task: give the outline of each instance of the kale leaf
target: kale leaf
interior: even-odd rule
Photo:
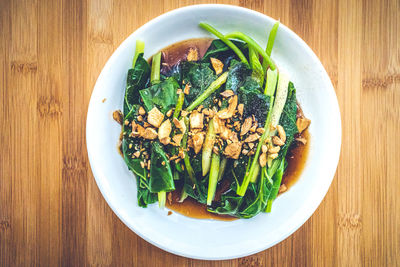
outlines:
[[[208,181],[208,176],[202,177],[202,167],[201,154],[196,154],[192,152],[194,151],[189,151],[190,163],[194,172],[195,178],[195,183],[191,180],[186,171],[184,178],[184,191],[191,197],[201,203],[205,204],[207,199]]]
[[[159,142],[152,142],[151,156],[150,175],[150,179],[149,186],[150,192],[155,193],[163,191],[167,192],[175,190],[174,180],[169,161],[163,149],[163,148]]]
[[[229,69],[228,77],[226,83],[226,89],[232,90],[236,94],[238,89],[243,86],[248,77],[251,76],[252,71],[248,65],[244,63],[233,60]]]
[[[125,97],[123,113],[126,115],[132,107],[132,105],[138,104],[140,103],[139,90],[145,88],[149,81],[150,72],[151,70],[149,65],[143,57],[143,52],[138,57],[134,67],[135,68],[129,69],[127,77],[127,84],[125,93]]]
[[[209,63],[211,57],[219,60],[224,64],[223,73],[227,70],[230,65],[232,60],[239,60],[239,59],[232,49],[225,44],[224,42],[219,39],[214,39],[216,40],[213,40],[210,46],[205,54],[201,60],[202,63]],[[248,51],[246,43],[239,41],[233,40],[232,42],[247,56]]]
[[[297,116],[296,118],[297,113],[297,109],[296,90],[292,82],[290,82],[289,85],[288,95],[279,123],[284,129],[286,134],[286,140],[285,145],[281,148],[280,155],[285,157],[286,153],[292,142],[296,133],[298,133],[298,129],[296,124]]]
[[[140,90],[140,95],[143,101],[145,108],[149,111],[156,106],[162,113],[166,113],[167,111],[175,106],[178,98],[177,93],[177,89],[179,89],[179,85],[174,78],[170,77],[163,81],[145,89]]]
[[[140,207],[145,207],[149,204],[155,203],[157,200],[157,194],[151,193],[149,189],[148,176],[148,171],[141,166],[140,162],[143,161],[143,157],[133,159],[132,154],[134,151],[134,146],[136,142],[132,137],[128,137],[130,132],[129,127],[125,126],[127,132],[122,142],[122,149],[125,161],[130,171],[131,171],[136,175],[137,185],[137,195],[138,203]],[[131,111],[129,116],[134,116],[137,111]],[[128,147],[132,144],[131,148]],[[143,145],[148,145],[147,143]]]
[[[244,117],[246,118],[250,116],[254,115],[257,120],[260,124],[261,128],[264,124],[270,108],[270,97],[260,92],[261,88],[257,82],[252,77],[248,77],[244,82],[243,86],[238,89],[239,102],[244,104]]]
[[[188,94],[185,98],[185,106],[187,106],[191,103],[202,93],[207,89],[212,82],[216,80],[217,76],[216,76],[208,63],[202,63],[190,62],[186,61],[181,63],[181,78],[183,83],[187,83],[191,86]],[[213,96],[218,92],[216,92],[207,98],[202,104],[205,108],[211,106]],[[184,87],[184,85],[181,86]]]

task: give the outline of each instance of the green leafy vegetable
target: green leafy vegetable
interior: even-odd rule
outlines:
[[[253,48],[262,56],[264,61],[266,61],[272,70],[275,70],[276,68],[275,64],[273,62],[263,49],[250,37],[240,32],[236,31],[225,35],[225,38],[239,39],[240,40],[245,41],[249,46]]]
[[[264,82],[264,71],[262,66],[259,60],[259,56],[255,49],[254,48],[250,46],[249,49],[250,64],[253,71],[252,73],[252,77],[262,86]]]
[[[272,186],[271,191],[269,196],[267,205],[266,210],[266,212],[270,212],[271,210],[273,200],[277,197],[281,183],[284,171],[285,165],[285,160],[286,159],[282,158],[276,162],[279,162],[279,166],[275,173],[274,174],[272,180],[274,181]]]
[[[297,132],[296,118],[297,112],[296,90],[286,74],[278,72],[274,63],[270,57],[279,24],[275,24],[270,33],[265,51],[250,37],[240,32],[233,32],[225,36],[208,24],[200,22],[200,26],[220,38],[212,41],[204,56],[194,63],[179,59],[173,67],[165,63],[161,69],[161,51],[153,56],[151,67],[143,57],[144,44],[138,40],[132,67],[128,72],[126,91],[124,102],[124,116],[122,149],[127,167],[137,176],[138,198],[139,206],[144,207],[158,200],[160,207],[164,207],[167,199],[166,193],[175,190],[175,181],[183,186],[181,200],[190,197],[201,203],[206,204],[208,211],[219,214],[225,214],[241,218],[251,218],[262,212],[270,212],[273,202],[277,196],[287,164],[286,156]],[[275,128],[279,123],[285,131],[287,137],[275,158],[269,157],[267,163],[260,157],[263,144],[277,135]],[[158,130],[149,125],[149,118],[141,106],[148,112],[156,107],[165,115],[162,120],[169,120],[172,124],[165,123]],[[256,127],[263,127],[263,133],[254,143],[243,140],[261,132]],[[250,117],[258,123],[246,121],[247,133],[238,134],[245,120]],[[229,184],[229,189],[215,197],[218,187],[225,189]],[[202,144],[202,153],[195,153],[193,147]],[[223,65],[214,60],[211,68],[211,58],[217,58]],[[203,114],[188,114],[196,109]],[[204,128],[198,125],[199,120],[203,120]],[[168,137],[160,142],[161,134]],[[206,131],[205,140],[200,139]],[[199,132],[198,139],[192,138]],[[157,115],[153,112],[153,122]]]
[[[205,100],[217,90],[226,82],[228,75],[228,73],[226,72],[222,74],[215,80],[215,81],[210,84],[208,88],[189,105],[186,110],[188,111],[192,111],[193,110],[198,106],[203,103],[204,99]]]
[[[221,61],[224,65],[223,72],[227,71],[230,64],[232,60],[240,60],[239,58],[231,48],[225,44],[222,40],[218,39],[214,39],[216,40],[213,40],[210,46],[201,60],[201,62],[206,63],[210,63],[210,58],[215,58]],[[247,44],[243,42],[233,40],[235,41],[232,41],[245,56],[247,55]]]
[[[288,96],[280,118],[279,125],[280,125],[284,128],[286,135],[286,141],[280,152],[280,154],[286,153],[292,142],[296,133],[298,133],[298,129],[296,124],[297,116],[296,118],[297,112],[297,111],[296,91],[292,82],[289,83]]]
[[[178,95],[178,98],[176,106],[174,112],[173,116],[174,118],[178,118],[181,111],[183,107],[184,101],[184,94],[182,90]]]
[[[150,177],[149,188],[152,193],[155,193],[163,191],[167,192],[175,190],[175,186],[170,164],[168,159],[160,143],[158,142],[152,142],[151,157]]]
[[[271,56],[272,50],[277,32],[278,30],[279,25],[279,21],[277,21],[273,26],[270,32],[268,39],[266,50],[267,55],[270,56]],[[262,65],[264,72],[267,70],[268,65],[267,61],[264,60],[262,63]]]
[[[222,34],[210,25],[206,23],[201,22],[200,24],[199,22],[199,26],[208,31],[216,36],[220,39],[235,52],[242,62],[247,63],[249,63],[244,55],[236,45]]]
[[[228,77],[226,83],[226,88],[227,90],[231,90],[236,93],[238,89],[242,86],[251,74],[252,72],[248,64],[243,63],[235,61],[234,59],[231,63],[231,67],[229,68]]]
[[[138,55],[134,68],[128,71],[127,80],[127,84],[125,94],[124,109],[122,113],[127,114],[132,107],[132,105],[138,104],[140,103],[139,90],[145,88],[145,87],[149,80],[150,68],[149,64],[147,62],[143,57],[143,53]]]
[[[213,149],[214,144],[216,136],[214,130],[214,124],[213,119],[211,119],[208,125],[207,133],[205,139],[202,151],[202,175],[204,176],[209,172],[211,164],[212,149]]]
[[[191,103],[211,85],[211,83],[215,81],[217,77],[216,76],[208,63],[202,63],[190,62],[186,61],[181,63],[182,81],[190,85],[189,94],[185,97],[186,107]],[[210,96],[202,102],[203,106],[210,106],[212,103],[212,96]]]
[[[137,59],[139,56],[139,55],[144,53],[144,49],[145,45],[143,41],[137,40],[136,41],[135,52],[134,57],[132,63],[132,67],[135,67]]]
[[[268,75],[267,78],[267,86],[270,86],[266,89],[265,94],[270,97],[270,104],[274,103],[273,107],[269,109],[268,114],[265,121],[264,128],[264,132],[259,140],[259,143],[258,143],[256,152],[254,156],[248,172],[246,172],[246,174],[241,185],[240,186],[237,193],[241,196],[244,196],[248,187],[248,186],[254,175],[255,170],[259,167],[257,167],[262,144],[263,144],[267,136],[269,136],[270,130],[270,126],[272,114],[273,114],[276,107],[274,102],[274,98],[275,88],[276,83],[270,82],[268,82]],[[273,78],[275,77],[274,75]],[[279,93],[278,91],[277,94]]]
[[[152,59],[151,74],[150,79],[152,84],[155,84],[159,82],[160,80],[160,72],[161,56],[161,52],[158,52],[158,53],[154,55]]]
[[[244,117],[246,118],[250,116],[254,115],[258,122],[263,126],[263,124],[270,108],[270,96],[260,93],[260,88],[257,82],[250,78],[245,82],[244,86],[240,87],[238,91],[239,101],[244,104]]]
[[[178,97],[177,93],[177,89],[179,89],[179,85],[174,78],[168,78],[162,82],[158,83],[140,91],[140,95],[145,107],[148,112],[155,106],[163,113],[167,112],[171,108],[175,107]]]
[[[218,177],[220,165],[220,158],[219,154],[212,153],[212,157],[210,170],[209,179],[208,189],[207,200],[207,205],[211,205],[211,204],[214,199],[215,194],[217,186],[218,181]]]

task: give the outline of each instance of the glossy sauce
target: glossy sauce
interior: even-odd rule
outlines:
[[[226,215],[222,215],[211,213],[207,211],[207,205],[199,203],[195,200],[189,197],[184,200],[183,202],[179,202],[181,194],[181,189],[179,188],[171,193],[171,197],[169,195],[165,205],[170,209],[185,216],[198,219],[212,219],[226,221],[232,221],[238,219],[231,216]],[[221,194],[224,190],[219,189],[215,194]]]
[[[191,39],[176,43],[162,50],[162,65],[161,72],[166,73],[175,65],[181,61],[185,60],[190,49],[197,49],[200,58],[202,58],[213,40],[209,38],[201,38],[199,39]],[[166,206],[170,209],[185,216],[200,219],[213,219],[227,221],[237,220],[237,218],[225,215],[220,215],[208,212],[205,204],[201,204],[189,197],[182,202],[179,202],[181,187],[177,186],[177,190],[168,195]],[[285,184],[289,189],[299,178],[305,165],[308,154],[310,140],[310,136],[307,129],[301,136],[307,140],[306,146],[295,141],[287,155],[288,167],[283,177],[282,184]],[[217,188],[216,199],[218,200],[221,194],[228,189],[223,183]],[[304,117],[303,112],[298,104],[298,110],[297,117]]]
[[[197,50],[199,58],[203,57],[210,45],[213,39],[211,38],[197,38],[195,39],[191,39],[179,42],[171,45],[167,47],[162,50],[162,62],[161,73],[165,73],[168,69],[177,64],[181,61],[186,59],[191,48]]]

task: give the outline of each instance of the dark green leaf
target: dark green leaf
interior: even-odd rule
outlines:
[[[216,76],[208,63],[202,63],[190,62],[186,61],[181,63],[181,71],[182,83],[188,83],[191,87],[189,93],[185,98],[185,106],[187,106],[191,103],[209,87],[212,82],[216,80],[217,76]],[[215,93],[209,97],[202,103],[204,107],[209,107],[212,103],[212,99]],[[184,85],[181,86],[184,87]]]
[[[240,218],[250,218],[256,215],[262,211],[265,207],[264,203],[266,202],[263,192],[260,193],[259,185],[250,183],[245,195],[244,197],[239,196],[232,190],[229,191],[221,196],[221,201],[215,202],[210,206],[208,207],[208,211],[215,213],[232,216]]]
[[[296,123],[297,117],[296,118],[297,112],[297,108],[296,91],[292,82],[290,82],[289,85],[288,95],[279,123],[284,129],[286,134],[286,141],[285,145],[281,148],[280,155],[284,157],[294,138],[294,136],[298,131]]]
[[[166,113],[171,108],[175,107],[178,97],[177,93],[177,89],[179,89],[179,85],[174,78],[167,78],[167,79],[146,89],[140,90],[140,95],[142,98],[145,107],[149,112],[155,105],[162,113]]]
[[[239,59],[234,51],[230,48],[222,41],[220,39],[216,39],[214,40],[213,40],[210,46],[205,54],[201,60],[201,62],[206,63],[210,63],[210,59],[211,57],[219,59],[224,65],[223,73],[224,72],[228,69],[232,60],[239,60]],[[239,41],[232,40],[232,41],[247,57],[247,51],[248,51],[246,43]]]
[[[275,200],[279,192],[280,184],[281,186],[282,179],[286,164],[286,160],[284,158],[280,158],[274,163],[279,164],[278,168],[272,177],[273,183],[270,194],[269,195],[267,203],[266,212],[270,212],[271,210],[273,200]]]
[[[141,207],[147,207],[148,204],[152,204],[156,202],[157,202],[158,198],[156,193],[151,193],[148,188],[148,185],[144,186],[144,184],[146,181],[137,177],[137,185],[138,189],[137,193],[138,205]]]
[[[239,88],[243,86],[246,80],[249,76],[251,76],[252,71],[248,65],[248,64],[243,63],[235,61],[231,61],[231,67],[229,68],[229,72],[228,77],[226,83],[226,89],[228,89],[232,90],[236,93]]]
[[[150,176],[149,188],[152,193],[155,193],[163,191],[167,192],[175,190],[174,179],[172,173],[170,164],[168,159],[163,149],[163,148],[159,142],[153,142],[152,145],[151,155]]]
[[[129,148],[129,144],[135,144],[135,140],[132,138],[124,138],[122,144],[122,148],[124,156],[124,159],[129,169],[135,174],[137,183],[137,197],[139,206],[145,207],[149,204],[155,203],[157,200],[157,194],[151,193],[149,189],[148,178],[147,179],[148,173],[146,169],[142,168],[140,163],[144,158],[137,159],[132,159],[132,154],[135,147]]]
[[[134,68],[128,71],[127,80],[127,84],[125,93],[124,110],[124,116],[128,113],[132,106],[140,103],[139,90],[145,88],[145,87],[149,80],[150,72],[150,67],[146,60],[143,57],[143,53],[138,55],[138,57]]]
[[[184,189],[187,194],[194,199],[201,203],[206,203],[207,198],[208,180],[208,176],[202,177],[201,158],[201,154],[194,154],[193,151],[189,151],[190,163],[194,172],[195,178],[195,183],[191,180],[185,171],[184,184]]]
[[[270,97],[260,93],[260,88],[258,84],[255,80],[250,77],[248,77],[244,83],[244,85],[238,89],[239,102],[244,104],[244,117],[246,118],[252,115],[254,115],[257,120],[260,124],[260,127],[264,125],[266,117],[267,117],[270,106]]]
[[[180,85],[181,83],[181,70],[180,63],[178,63],[173,66],[168,68],[162,68],[161,71],[161,75],[163,81],[169,77],[173,77]]]

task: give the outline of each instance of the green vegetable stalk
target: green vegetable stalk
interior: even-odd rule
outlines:
[[[249,55],[251,68],[253,69],[252,76],[260,85],[262,88],[264,81],[264,71],[262,66],[259,60],[259,56],[255,49],[253,47],[249,46]]]
[[[277,94],[276,92],[274,107],[272,108],[271,119],[271,124],[274,128],[278,125],[283,109],[285,105],[288,93],[289,77],[284,73],[280,73],[278,81],[277,90]]]
[[[207,23],[202,22],[198,24],[200,25],[199,26],[213,34],[223,41],[224,43],[232,49],[243,63],[248,63],[247,59],[246,58],[239,48],[231,41],[221,33],[217,31],[217,30]]]
[[[216,137],[214,130],[214,126],[213,119],[209,121],[207,133],[205,139],[202,152],[202,175],[204,176],[209,172],[211,164],[211,158],[213,146],[215,141]]]
[[[267,44],[266,53],[270,56],[272,52],[272,50],[276,36],[278,29],[279,25],[279,21],[277,21],[273,26],[269,35],[269,36]]]
[[[267,55],[270,56],[271,56],[272,50],[279,25],[279,21],[277,21],[273,26],[270,32],[268,39],[266,50]],[[268,66],[267,62],[265,61],[264,60],[262,64],[263,68],[264,72],[265,72]]]
[[[270,195],[268,199],[267,206],[265,212],[270,212],[271,210],[273,200],[277,197],[281,183],[284,171],[285,159],[282,159],[280,162],[279,166],[274,175],[273,180],[274,180],[270,194]]]
[[[254,48],[263,58],[263,60],[267,62],[271,69],[275,71],[276,67],[274,63],[264,50],[250,37],[240,32],[236,31],[225,35],[225,38],[236,39],[237,39],[241,40],[245,42],[250,46]]]
[[[226,168],[227,162],[228,161],[226,157],[224,156],[223,155],[220,163],[220,166],[218,176],[218,181],[221,181],[222,179]]]
[[[160,80],[160,74],[161,56],[161,52],[159,52],[153,56],[152,61],[151,71],[151,75],[150,79],[152,84],[158,83]]]
[[[192,168],[188,154],[186,150],[187,147],[188,131],[185,131],[184,135],[182,139],[182,146],[184,150],[185,155],[184,156],[184,162],[186,170],[189,176],[194,185],[196,182],[196,180],[193,168]],[[186,126],[186,129],[189,129],[189,119],[186,117],[184,117],[184,122]]]
[[[272,88],[275,88],[277,83],[278,78],[278,74],[277,70],[271,71],[273,70],[268,70],[267,73],[267,80],[266,82],[264,94],[267,95],[273,95],[272,90],[275,90]]]
[[[144,49],[145,45],[143,41],[137,40],[136,41],[135,53],[134,58],[132,63],[132,67],[135,67],[135,65],[139,55],[140,54],[144,52]]]
[[[158,198],[159,208],[163,208],[165,207],[166,199],[166,193],[165,191],[162,191],[157,193],[158,194]]]
[[[178,95],[178,99],[175,109],[173,116],[174,118],[178,118],[182,109],[184,102],[184,94],[182,90]]]
[[[250,178],[250,182],[252,183],[256,183],[260,172],[260,166],[257,160],[255,167],[254,172],[253,170],[253,174]]]
[[[224,72],[226,73],[221,74],[215,81],[211,83],[209,87],[198,97],[195,101],[190,104],[186,110],[189,112],[192,111],[199,105],[207,98],[218,89],[225,83],[228,77],[228,72]]]
[[[158,52],[158,53],[154,55],[152,59],[151,72],[150,79],[152,84],[158,83],[160,80],[160,74],[161,56],[161,52]],[[161,191],[157,193],[158,195],[158,201],[160,209],[165,207],[166,197],[166,193],[165,191]]]
[[[217,186],[218,181],[218,177],[220,165],[220,158],[219,154],[217,154],[213,153],[212,155],[210,171],[209,177],[209,181],[207,199],[207,205],[211,205],[214,198]]]

